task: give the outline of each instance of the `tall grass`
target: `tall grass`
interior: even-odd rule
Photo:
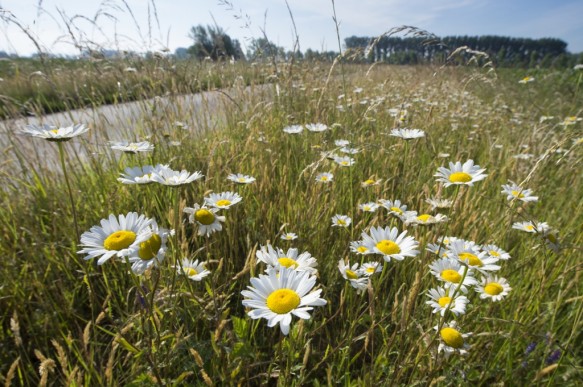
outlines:
[[[560,124],[566,116],[581,115],[581,96],[573,94],[577,73],[537,70],[534,83],[518,84],[524,74],[515,71],[501,72],[492,83],[479,82],[474,69],[377,66],[370,68],[345,64],[344,79],[326,64],[302,66],[275,75],[271,94],[242,92],[216,114],[224,117],[219,130],[196,133],[180,130],[151,137],[156,152],[119,158],[95,153],[91,143],[75,139],[89,159],[79,161],[67,143],[69,171],[81,230],[87,230],[109,215],[134,211],[157,219],[159,224],[171,229],[179,215],[179,229],[162,264],[140,276],[133,274],[125,262],[113,259],[101,266],[81,258],[64,178],[57,172],[38,164],[25,174],[16,167],[2,177],[14,181],[2,190],[0,287],[1,331],[0,373],[5,384],[123,385],[128,384],[345,384],[550,384],[575,385],[581,378],[582,281],[580,260],[582,211],[581,146],[573,141],[580,137],[581,123],[567,126]],[[513,257],[501,264],[500,275],[509,280],[513,291],[498,303],[480,299],[472,289],[468,294],[471,302],[466,314],[457,319],[464,332],[473,332],[467,357],[436,355],[435,327],[440,321],[427,305],[425,291],[438,285],[427,267],[434,258],[424,247],[445,235],[500,246]],[[294,320],[288,337],[261,321],[247,318],[240,292],[266,267],[256,262],[256,251],[266,243],[308,251],[318,259],[318,280],[328,305],[313,310],[309,321]],[[364,295],[358,295],[336,268],[339,258],[359,262],[362,257],[350,252],[349,243],[373,226],[406,227],[382,209],[373,214],[358,212],[357,204],[380,199],[399,199],[420,213],[430,211],[425,199],[435,196],[452,199],[457,195],[448,224],[405,228],[420,242],[420,255],[398,262],[385,263],[382,275],[373,276]],[[222,231],[202,238],[179,210],[202,201],[207,192],[231,191],[241,193],[243,202],[223,213],[227,218]],[[172,168],[203,172],[206,178],[177,191],[161,185],[125,186],[115,180],[123,167],[170,162]],[[433,177],[439,166],[469,158],[486,169],[487,178],[471,187],[443,188]],[[535,236],[511,229],[512,222],[532,219],[547,222],[558,231],[562,249],[556,254]],[[174,263],[183,257],[205,260],[212,274],[200,283],[175,274]],[[522,183],[541,198],[536,204],[509,203],[499,190],[510,179]],[[339,152],[333,141],[347,138],[359,150],[354,167],[342,168],[327,158],[323,151]],[[387,134],[398,125],[423,129],[427,137],[408,143]],[[332,129],[321,133],[285,134],[285,125],[324,122]],[[349,229],[331,228],[330,218],[336,214],[350,214],[354,222]],[[236,171],[256,177],[254,184],[235,186],[225,178]],[[315,182],[315,174],[332,170],[335,179],[330,185]],[[191,123],[193,118],[168,110],[163,119]],[[285,230],[300,235],[291,243],[278,238]],[[360,184],[371,177],[382,180],[380,185],[364,188]],[[391,114],[393,108],[408,110],[401,122]],[[170,76],[160,89],[171,91],[176,78]],[[26,159],[16,147],[6,157]],[[534,155],[526,160],[512,156],[526,153]],[[541,115],[556,117],[540,123]]]

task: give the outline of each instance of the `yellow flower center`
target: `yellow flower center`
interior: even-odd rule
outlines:
[[[438,299],[438,304],[443,308],[444,308],[449,304],[451,303],[451,297],[445,296]]]
[[[121,230],[113,233],[107,237],[104,241],[104,246],[106,250],[114,250],[118,251],[127,248],[134,242],[136,238],[136,234],[134,232],[125,230]]]
[[[532,225],[527,225],[526,224],[525,229],[529,231],[533,231],[534,230],[534,226]]]
[[[511,190],[511,194],[515,197],[519,198],[523,198],[526,196],[519,191],[517,191],[513,190],[512,192]]]
[[[149,239],[141,243],[138,252],[138,256],[143,260],[149,260],[155,257],[161,247],[162,241],[161,237],[157,234],[155,234]]]
[[[376,269],[375,267],[368,267],[366,270],[367,273],[374,273]]]
[[[49,131],[54,134],[58,134],[59,130],[58,129],[54,129]]]
[[[368,248],[364,246],[361,246],[356,249],[359,253],[363,254],[368,251],[370,250]]]
[[[206,209],[202,208],[195,212],[195,220],[200,223],[204,225],[208,225],[212,224],[215,220],[215,215],[210,211]]]
[[[241,177],[236,180],[241,183],[242,183],[246,181],[246,179],[242,177]]]
[[[371,179],[369,179],[363,182],[365,183],[363,184],[368,185],[372,185],[375,181]]]
[[[337,222],[338,225],[342,225],[343,226],[347,225],[347,222],[346,221],[342,219],[338,219]]]
[[[495,282],[492,282],[487,284],[484,288],[484,292],[489,295],[494,296],[495,296],[503,292],[503,288],[500,284]]]
[[[344,166],[348,166],[349,164],[349,162],[347,161],[341,161],[340,164]]]
[[[399,245],[392,241],[388,240],[382,240],[376,244],[377,249],[380,250],[383,254],[387,255],[391,255],[400,253],[401,249],[400,249]]]
[[[301,300],[298,294],[294,290],[288,289],[278,289],[273,292],[267,297],[266,302],[268,308],[275,313],[280,314],[285,314],[295,309],[299,305]]]
[[[231,205],[231,201],[226,199],[221,199],[216,202],[216,205],[220,207],[221,206],[227,206]]]
[[[296,269],[299,265],[295,260],[287,257],[281,257],[283,258],[279,258],[278,261],[280,265],[285,267],[288,268],[292,267],[292,268]]]
[[[448,269],[441,271],[441,278],[448,282],[457,283],[461,282],[462,277],[456,270]]]
[[[453,183],[466,183],[471,181],[472,179],[471,175],[467,173],[463,172],[454,172],[456,173],[452,173],[449,177],[449,181]]]
[[[187,276],[194,276],[198,274],[197,270],[196,270],[193,268],[186,268],[185,271]]]
[[[327,181],[328,179],[328,177],[327,176],[323,176],[319,179],[322,181]]]
[[[471,253],[465,252],[458,254],[459,257],[461,261],[465,261],[466,262],[471,266],[475,266],[479,267],[483,266],[483,262],[475,255]]]
[[[464,343],[464,340],[461,333],[454,329],[449,327],[441,328],[440,335],[444,342],[450,347],[458,349],[463,347]]]
[[[358,275],[353,271],[349,269],[347,269],[346,268],[345,273],[348,279],[357,279],[358,277]]]
[[[391,207],[390,210],[399,214],[402,214],[403,212],[400,208],[396,207]]]
[[[491,250],[490,249],[489,254],[494,257],[499,257],[500,255],[497,251],[493,250]]]
[[[418,216],[417,215],[417,219],[422,222],[427,222],[432,216],[428,214],[423,214]]]

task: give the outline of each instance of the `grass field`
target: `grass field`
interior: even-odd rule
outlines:
[[[494,73],[471,67],[405,67],[301,63],[293,66],[236,68],[250,75],[248,84],[263,83],[269,73],[273,98],[245,97],[223,111],[226,124],[220,131],[193,133],[180,128],[168,133],[154,133],[147,139],[155,149],[131,155],[86,140],[88,133],[51,143],[63,162],[58,170],[18,163],[2,176],[0,295],[0,381],[6,385],[318,385],[577,385],[583,379],[583,291],[581,249],[583,243],[582,116],[581,70],[503,70]],[[113,226],[99,234],[97,228],[132,211],[158,223]],[[147,170],[159,163],[194,174],[192,182],[171,186],[168,169]],[[127,167],[139,167],[142,178],[158,180],[147,184],[124,184],[117,180]],[[440,182],[437,169],[471,160],[483,170],[444,171]],[[394,128],[424,130],[422,137],[407,140],[390,134]],[[27,159],[17,148],[4,151],[3,162]],[[91,255],[87,240],[92,229],[101,253]],[[173,92],[175,79],[170,75],[156,93]],[[70,143],[87,148],[88,160],[77,158]],[[312,131],[289,126],[325,123],[326,130]],[[248,184],[227,179],[236,172],[255,178]],[[175,114],[165,120],[191,124],[192,117]],[[430,291],[439,287],[445,290],[430,307]],[[332,223],[334,215],[348,215],[350,221]],[[208,273],[184,259],[203,261]],[[510,179],[518,185],[501,194]],[[98,265],[104,253],[113,257]],[[211,194],[233,192],[218,199]],[[53,128],[53,141],[62,133]],[[534,81],[518,83],[528,75]],[[146,141],[140,135],[128,141]]]

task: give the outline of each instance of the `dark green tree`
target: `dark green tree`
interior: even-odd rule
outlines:
[[[205,26],[199,25],[191,28],[189,36],[193,41],[193,45],[188,48],[188,53],[192,56],[201,60],[209,57],[213,61],[233,58],[237,60],[244,59],[244,55],[238,40],[231,38],[220,26]]]

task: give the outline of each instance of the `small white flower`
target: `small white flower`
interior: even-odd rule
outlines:
[[[178,186],[190,183],[203,177],[204,175],[197,171],[191,174],[191,173],[185,170],[180,171],[176,171],[169,168],[164,168],[154,172],[151,176],[151,180],[158,183],[169,186]]]
[[[27,125],[22,131],[22,132],[31,136],[45,139],[52,142],[63,142],[68,141],[74,137],[78,136],[87,132],[90,129],[83,124],[77,124],[65,127],[59,127],[45,124],[40,126],[34,125]]]
[[[159,164],[155,166],[148,165],[141,167],[129,167],[125,168],[124,173],[119,174],[122,176],[117,180],[124,184],[148,184],[154,182],[151,178],[153,173],[158,173],[161,169],[170,168],[166,165]]]
[[[336,215],[332,217],[332,224],[333,228],[334,226],[346,228],[352,223],[352,219],[346,215],[344,215],[336,214]]]
[[[154,145],[147,141],[139,142],[134,142],[123,141],[119,142],[110,142],[111,149],[116,150],[120,150],[126,153],[133,154],[140,152],[148,152],[154,150]]]
[[[446,310],[448,310],[457,316],[465,313],[466,309],[466,306],[469,302],[468,298],[458,294],[453,300],[451,297],[453,291],[438,286],[436,289],[430,289],[427,293],[431,301],[426,301],[426,304],[430,305],[433,309],[433,313],[440,313],[441,317],[445,315]]]
[[[340,157],[335,157],[334,160],[337,164],[343,167],[347,167],[351,166],[355,164],[355,160],[353,158],[346,156],[338,156]]]
[[[425,133],[423,130],[417,129],[407,129],[403,128],[405,129],[392,129],[390,135],[391,136],[398,137],[403,139],[408,140],[425,137]]]
[[[545,222],[526,221],[524,222],[515,222],[512,226],[513,229],[515,229],[531,233],[538,233],[542,234],[550,229],[549,225]]]
[[[507,195],[507,200],[519,200],[525,202],[534,202],[538,201],[538,196],[532,196],[532,190],[528,189],[524,189],[515,183],[510,180],[508,185],[502,185],[503,190],[500,192]]]
[[[306,124],[305,126],[308,131],[315,132],[322,132],[327,130],[328,128],[328,126],[324,124],[320,123],[316,123],[314,124]]]
[[[485,299],[489,298],[493,301],[499,301],[506,297],[512,288],[509,285],[506,279],[501,277],[495,276],[488,276],[483,278],[482,278],[481,282],[475,287],[476,292],[480,293],[480,298]]]
[[[362,233],[364,244],[369,250],[368,254],[381,254],[386,262],[390,262],[391,258],[400,261],[407,257],[414,257],[420,252],[417,250],[418,244],[416,240],[410,236],[406,236],[407,231],[403,231],[400,235],[396,227],[391,228],[389,227],[384,228],[380,227],[372,227],[369,235],[365,232]]]
[[[193,261],[185,258],[181,261],[181,266],[176,266],[176,270],[183,273],[185,275],[190,279],[194,281],[202,281],[202,279],[210,274],[210,271],[206,269],[205,262],[200,262],[200,264],[198,260]]]
[[[211,193],[209,197],[204,197],[205,205],[221,209],[228,209],[235,204],[241,202],[242,198],[239,194],[229,191],[227,192],[215,193]]]
[[[188,207],[184,208],[183,212],[189,214],[189,222],[198,225],[198,235],[204,235],[208,237],[213,233],[222,230],[221,222],[223,222],[227,219],[223,216],[220,216],[215,213],[220,210],[217,208],[209,208],[195,204],[194,207]]]
[[[285,240],[289,241],[297,239],[298,237],[296,233],[288,232],[283,234],[282,234],[280,238],[283,240]]]
[[[288,126],[283,129],[284,132],[290,134],[300,134],[303,130],[303,126],[301,125],[290,125],[292,126]]]
[[[257,180],[253,177],[248,175],[244,175],[239,173],[235,174],[232,174],[228,175],[227,179],[238,184],[249,184],[254,182]]]
[[[425,200],[432,207],[432,211],[438,208],[449,208],[452,206],[453,202],[452,200],[447,199],[431,198],[430,198]]]
[[[462,165],[459,161],[455,163],[449,162],[449,169],[444,167],[439,167],[437,172],[434,176],[438,177],[437,181],[444,182],[445,187],[452,185],[466,185],[473,186],[473,183],[484,179],[488,175],[482,174],[485,170],[474,164],[473,160],[470,159]]]
[[[317,182],[324,183],[329,183],[333,181],[333,174],[328,172],[325,172],[317,174],[315,179]]]
[[[340,139],[336,140],[334,141],[336,142],[334,142],[337,147],[344,147],[349,145],[351,143],[348,140]]]
[[[369,262],[362,264],[361,268],[359,269],[363,276],[369,277],[373,275],[382,271],[382,267],[379,262],[378,262],[372,261],[374,262]]]
[[[367,287],[368,283],[368,278],[362,276],[362,272],[358,268],[359,264],[357,262],[351,266],[349,261],[345,264],[344,260],[340,259],[338,263],[338,268],[340,272],[344,279],[350,282],[351,286],[357,290],[357,294],[362,294]]]
[[[440,338],[440,343],[438,347],[438,352],[444,352],[445,356],[448,357],[453,354],[458,353],[463,356],[467,354],[470,347],[466,342],[466,340],[472,333],[466,333],[464,334],[459,331],[456,322],[453,321],[448,324],[444,324],[444,325],[439,332]],[[436,326],[433,328],[437,331],[440,327]]]
[[[367,203],[359,204],[358,207],[361,211],[374,213],[379,207],[379,205],[373,202],[369,202]]]

